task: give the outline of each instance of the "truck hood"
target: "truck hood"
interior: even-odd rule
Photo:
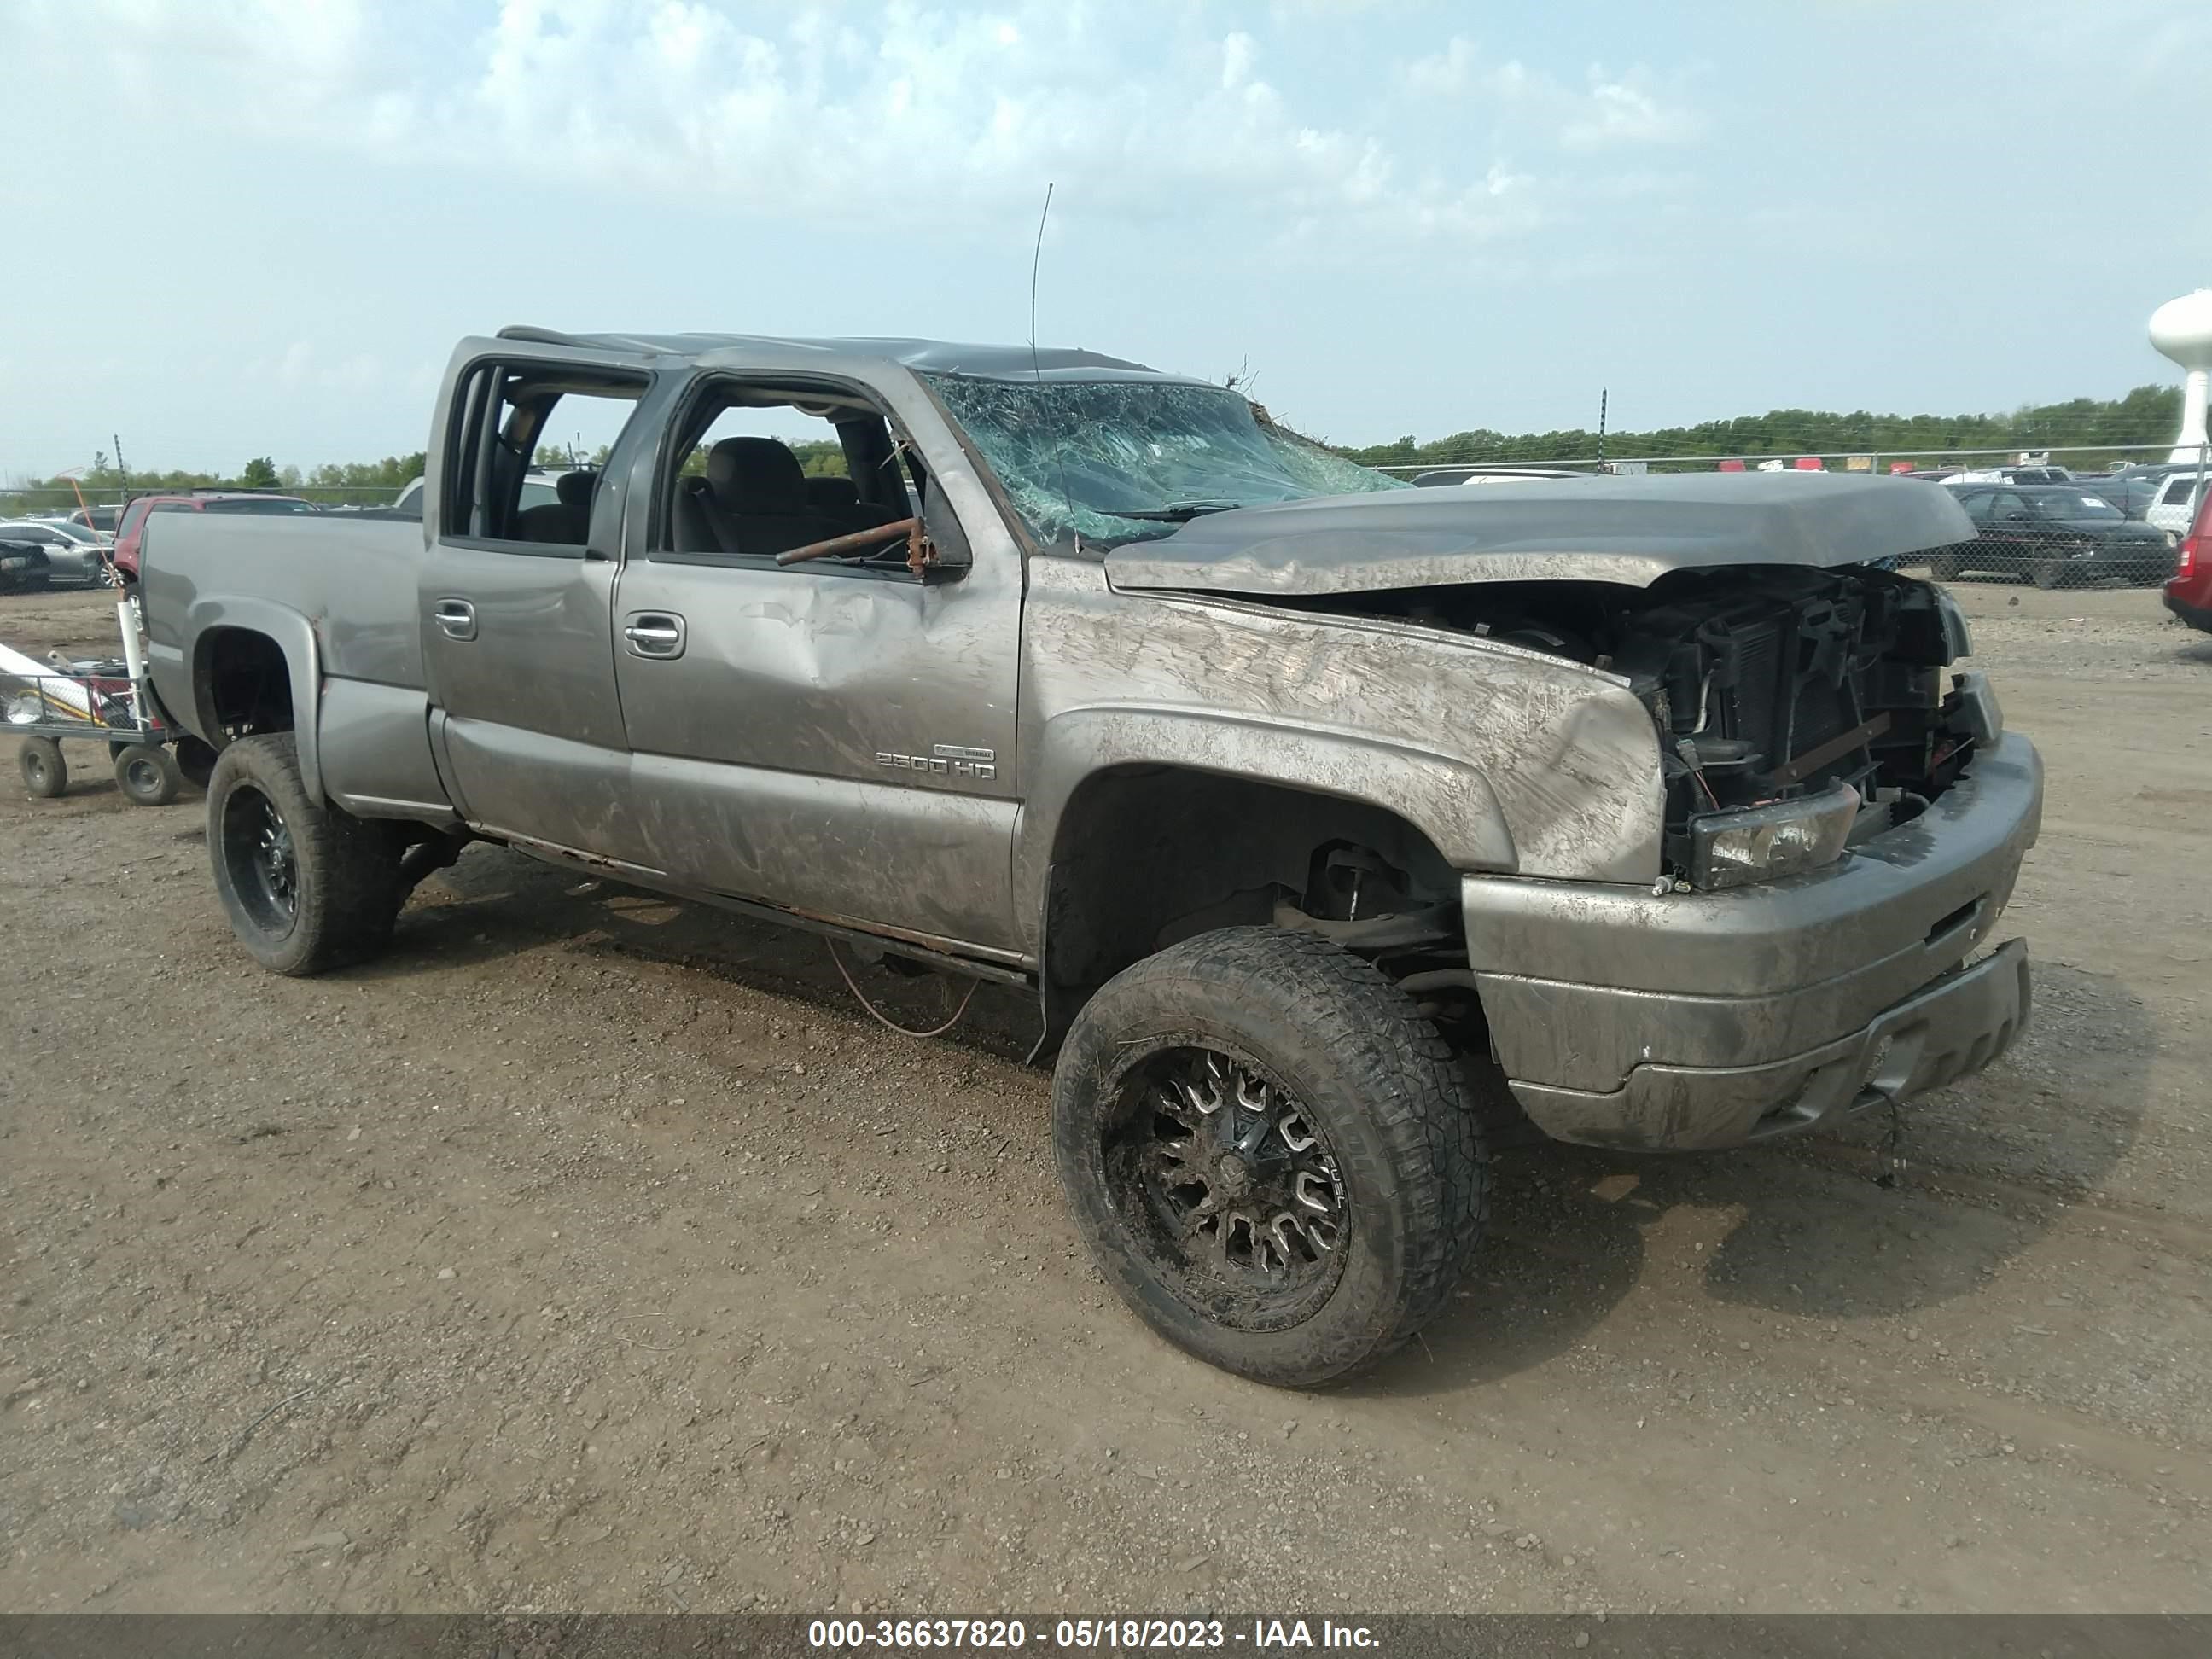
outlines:
[[[1948,490],[1923,481],[1875,476],[1793,472],[1587,477],[1471,489],[1435,488],[1302,500],[1206,514],[1164,538],[1119,545],[1104,557],[1108,581],[1117,589],[1203,590],[1267,596],[1318,595],[1485,582],[1573,580],[1646,586],[1674,570],[1741,565],[1826,567],[1868,562],[1972,540],[1976,529]]]

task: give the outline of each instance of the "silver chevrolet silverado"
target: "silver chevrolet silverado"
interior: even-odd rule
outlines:
[[[357,961],[386,944],[410,888],[472,839],[1036,995],[1054,1083],[1054,1149],[1078,1223],[1108,1280],[1155,1331],[1216,1364],[1280,1385],[1323,1384],[1373,1364],[1438,1312],[1479,1246],[1492,1139],[1505,1129],[1623,1149],[1723,1147],[1826,1125],[1972,1073],[2005,1050],[2029,1009],[2024,947],[1986,947],[2039,820],[2040,763],[1964,657],[1966,624],[1942,592],[1886,567],[1972,533],[1941,489],[1902,478],[1762,474],[1537,481],[1490,492],[1406,489],[1305,442],[1234,392],[1093,354],[902,341],[569,335],[520,328],[460,343],[443,382],[419,517],[149,520],[141,592],[154,687],[206,780],[213,875],[241,942],[271,969],[303,975]],[[522,495],[541,441],[598,422],[611,441],[539,505]]]

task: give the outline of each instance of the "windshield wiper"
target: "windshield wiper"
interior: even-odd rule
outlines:
[[[1193,501],[1141,508],[1101,508],[1097,510],[1110,516],[1133,520],[1176,523],[1183,523],[1211,514],[1237,509],[1243,503],[1226,501]]]

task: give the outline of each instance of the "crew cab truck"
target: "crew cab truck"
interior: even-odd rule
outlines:
[[[1726,1147],[1834,1123],[1984,1066],[2019,1033],[2030,1004],[2023,945],[1988,947],[2040,813],[2039,761],[1964,657],[1966,626],[1942,592],[1878,565],[1972,533],[1946,491],[1902,478],[1699,475],[1444,491],[1403,487],[1304,442],[1233,391],[1086,352],[877,340],[574,335],[516,328],[457,348],[431,429],[422,519],[149,519],[142,594],[158,699],[212,751],[208,838],[217,889],[244,947],[276,972],[315,973],[383,946],[410,885],[470,839],[1035,993],[1053,1076],[1054,1147],[1079,1226],[1109,1283],[1152,1329],[1207,1360],[1277,1385],[1318,1386],[1372,1365],[1439,1312],[1480,1243],[1496,1127],[1620,1149]],[[520,495],[540,438],[590,417],[614,434],[603,464],[532,508]],[[847,465],[831,489],[805,479],[786,439],[805,427],[835,437]]]

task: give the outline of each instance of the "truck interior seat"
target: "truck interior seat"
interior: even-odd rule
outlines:
[[[677,550],[763,555],[784,551],[838,533],[838,527],[815,512],[809,501],[804,471],[795,454],[779,440],[740,435],[721,440],[708,452],[704,483],[680,490],[677,502]]]
[[[841,475],[809,476],[805,482],[809,503],[818,510],[828,511],[859,504],[860,498],[857,486],[850,477]]]
[[[810,506],[830,526],[830,533],[844,533],[893,522],[898,515],[877,503],[861,501],[856,483],[847,476],[833,475],[807,477],[805,486]]]
[[[587,539],[591,502],[599,477],[595,471],[580,470],[565,473],[556,481],[557,501],[522,510],[515,518],[515,533],[517,539],[582,546]]]

